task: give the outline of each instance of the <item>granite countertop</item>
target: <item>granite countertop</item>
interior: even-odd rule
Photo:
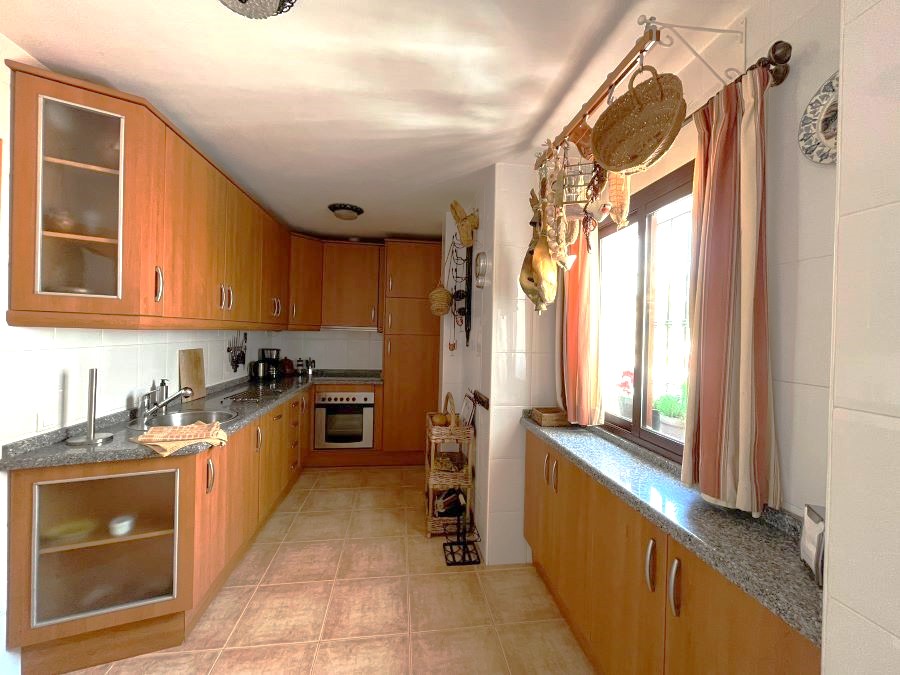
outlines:
[[[141,459],[160,458],[154,450],[128,440],[141,435],[141,431],[128,428],[128,412],[122,412],[99,419],[96,430],[113,433],[113,441],[95,448],[81,448],[66,446],[64,438],[84,431],[84,424],[58,430],[6,445],[0,459],[0,471],[4,471]],[[280,393],[270,395],[259,401],[234,401],[227,397],[249,390],[257,390],[257,385],[242,379],[210,387],[206,397],[180,405],[170,404],[169,412],[196,410],[229,410],[239,414],[236,418],[220,425],[226,433],[232,434],[301,392],[316,384],[378,384],[382,382],[380,371],[315,371],[311,382],[298,377],[288,378],[279,381],[275,386]],[[181,449],[169,456],[182,456],[196,454],[210,448],[208,443],[197,443]]]
[[[814,581],[811,572],[799,558],[798,533],[784,517],[778,525],[737,512],[718,507],[703,500],[699,493],[680,482],[677,465],[642,448],[604,432],[575,427],[541,427],[526,417],[522,423],[528,431],[549,442],[576,465],[787,623],[817,645],[821,645],[822,609],[822,593]]]

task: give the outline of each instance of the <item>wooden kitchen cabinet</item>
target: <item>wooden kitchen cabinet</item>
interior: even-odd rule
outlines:
[[[423,451],[425,440],[425,414],[438,408],[438,369],[440,354],[439,337],[427,335],[385,335],[384,339],[383,365],[384,395],[385,404],[382,419],[383,448],[384,452]]]
[[[389,297],[385,299],[384,330],[385,335],[439,335],[441,318],[431,313],[429,300],[416,298],[395,298]]]
[[[289,304],[289,282],[291,249],[288,231],[279,223],[260,208],[255,206],[255,216],[261,238],[256,245],[256,253],[261,259],[261,285],[259,321],[282,327],[287,325],[290,311]]]
[[[231,444],[224,446],[211,448],[207,451],[193,456],[196,462],[194,498],[194,537],[193,556],[196,562],[193,568],[193,607],[201,604],[209,591],[213,588],[229,561],[232,553],[229,549],[229,530],[232,525],[229,519],[229,462],[232,448]]]
[[[594,610],[589,615],[589,653],[601,673],[663,673],[665,622],[666,566],[667,536],[660,530],[604,487],[595,483],[588,502],[591,519],[591,582],[585,594]]]
[[[256,445],[256,425],[251,424],[230,435],[227,444],[226,482],[228,494],[227,515],[228,527],[227,532],[229,559],[239,552],[247,541],[255,534],[258,525],[259,491],[259,463],[260,455]]]
[[[386,279],[385,295],[389,298],[425,298],[441,279],[441,242],[428,242],[387,239],[385,243],[386,269]]]
[[[244,325],[259,322],[261,294],[261,256],[256,255],[261,239],[258,224],[254,217],[256,206],[252,200],[230,181],[225,180],[226,212],[224,243],[225,249],[223,287],[224,302],[221,316],[223,320],[239,322]]]
[[[288,320],[290,330],[318,330],[322,323],[323,243],[319,240],[301,235],[292,234],[291,241],[290,282],[290,304]]]
[[[155,299],[159,289],[157,245],[162,214],[158,197],[163,191],[165,127],[147,108],[135,103],[34,74],[42,72],[9,62],[13,75],[10,265],[10,304],[8,320],[11,325],[86,325],[86,317],[118,315],[159,315],[162,309]]]
[[[788,673],[792,675],[814,674],[820,671],[820,650],[764,607],[718,573],[673,539],[668,538],[667,569],[670,575],[673,565],[678,565],[674,578],[674,609],[667,603],[665,615],[665,674],[728,673],[739,675],[754,675],[760,673]]]
[[[176,133],[166,128],[164,212],[162,235],[161,274],[163,315],[170,318],[220,320],[226,300],[222,282],[225,268],[226,179],[209,162]]]
[[[324,242],[323,247],[322,311],[322,327],[352,327],[377,329],[379,301],[379,245],[358,243]]]
[[[259,468],[259,503],[258,512],[260,520],[267,518],[278,498],[291,480],[292,472],[289,468],[291,464],[290,456],[293,450],[290,442],[289,403],[284,403],[258,420],[260,453]]]

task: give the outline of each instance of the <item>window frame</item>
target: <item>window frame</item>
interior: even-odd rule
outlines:
[[[638,227],[638,279],[636,297],[634,387],[631,421],[610,413],[605,414],[603,428],[651,451],[681,464],[683,453],[683,443],[675,441],[651,429],[645,429],[641,423],[644,405],[644,395],[647,388],[647,375],[644,368],[648,358],[648,345],[649,317],[646,294],[650,248],[648,232],[650,214],[665,205],[693,193],[694,160],[692,160],[632,195],[628,219],[631,227]],[[598,241],[618,231],[615,223],[608,223],[598,229]]]

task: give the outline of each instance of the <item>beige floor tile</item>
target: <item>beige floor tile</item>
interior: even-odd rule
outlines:
[[[368,538],[394,536],[406,536],[406,522],[404,509],[390,509],[357,510],[353,512],[348,537],[353,538]]]
[[[406,574],[406,543],[404,537],[391,537],[387,538],[361,539],[346,540],[337,573],[337,578],[342,579],[372,577],[397,576]]]
[[[107,664],[109,663],[86,668],[68,672],[68,675],[103,675],[109,671],[112,664]]]
[[[301,473],[296,482],[294,489],[311,489],[315,487],[322,474],[323,473],[307,469]]]
[[[309,674],[315,655],[317,642],[308,643],[227,649],[222,652],[211,673],[239,675],[257,675],[261,673],[298,674]]]
[[[408,631],[407,580],[405,576],[392,578],[345,580],[336,581],[326,617],[323,639],[384,635]]]
[[[436,631],[411,634],[412,674],[455,675],[461,673],[483,675],[498,675],[509,673],[503,651],[493,626]]]
[[[318,639],[331,590],[332,582],[312,582],[297,584],[286,584],[271,586],[259,586],[228,642],[228,646],[248,646],[281,643],[312,641]]]
[[[282,513],[274,513],[260,530],[256,538],[255,543],[280,543],[283,539],[291,524],[296,514],[288,512]]]
[[[523,621],[534,621],[558,618],[560,614],[555,602],[536,571],[532,567],[494,571],[479,571],[484,592],[496,623],[507,623]]]
[[[426,531],[424,508],[406,508],[406,520],[407,534],[411,536],[414,535],[418,535],[425,539]]]
[[[402,488],[398,487],[384,487],[376,488],[364,488],[357,491],[357,497],[355,505],[355,509],[378,509],[404,506],[404,497]]]
[[[409,644],[407,635],[321,642],[312,671],[314,675],[397,674],[409,673]]]
[[[263,584],[291,583],[334,579],[343,544],[342,540],[330,541],[286,542],[281,545],[262,581]]]
[[[345,537],[351,520],[351,511],[336,512],[306,513],[302,512],[298,514],[292,526],[285,537],[285,541],[301,541],[335,539],[341,539]]]
[[[356,490],[341,489],[317,490],[311,491],[301,509],[302,512],[317,512],[349,510],[353,508],[354,503],[356,496]]]
[[[212,649],[218,649],[223,647],[249,601],[255,589],[249,586],[223,588],[211,602],[183,644],[165,651],[173,652],[207,650]]]
[[[207,673],[215,661],[218,654],[217,650],[211,651],[187,652],[168,654],[161,654],[157,653],[117,662],[113,664],[110,673],[125,674],[130,673],[144,675],[195,675],[199,673]]]
[[[295,489],[288,493],[277,508],[277,512],[294,512],[299,511],[304,501],[309,493],[309,490],[297,490]]]
[[[423,486],[425,481],[425,475],[423,466],[416,468],[403,469],[402,477],[403,485],[416,487]]]
[[[553,673],[557,675],[589,675],[594,672],[591,666],[565,621],[561,619],[552,621],[511,624],[496,627],[513,675],[526,674],[543,675],[547,673]]]
[[[387,468],[381,469],[372,469],[367,472],[365,476],[365,487],[399,487],[403,485],[403,472],[401,469]]]
[[[365,483],[366,471],[363,469],[341,469],[321,474],[316,489],[323,489],[356,488],[363,487]]]
[[[448,566],[445,561],[443,547],[444,538],[440,536],[435,536],[430,539],[423,535],[413,535],[407,537],[407,549],[408,565],[410,574],[451,573],[470,573],[477,570],[479,566]]]
[[[403,495],[404,505],[407,507],[417,508],[424,511],[424,507],[426,498],[425,492],[423,487],[403,487]]]
[[[491,616],[476,575],[442,574],[433,575],[414,575],[409,577],[411,629],[417,631],[457,628],[491,624]]]
[[[263,543],[261,544],[254,544],[249,547],[243,558],[231,574],[225,584],[225,587],[254,585],[258,584],[279,548],[278,543]]]

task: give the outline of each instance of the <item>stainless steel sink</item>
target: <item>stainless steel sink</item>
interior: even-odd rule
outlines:
[[[171,413],[149,417],[144,425],[139,425],[139,428],[148,428],[156,426],[182,426],[191,424],[197,422],[210,423],[218,421],[223,423],[232,420],[237,417],[237,413],[231,411],[220,410],[216,411],[188,411]]]

